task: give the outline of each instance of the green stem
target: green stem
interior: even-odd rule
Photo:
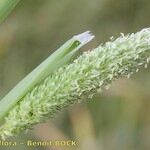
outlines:
[[[93,39],[94,37],[95,36],[91,35],[89,31],[86,32],[75,36],[69,40],[62,46],[51,55],[37,67],[21,81],[0,101],[0,120],[2,124],[3,120],[4,117],[7,113],[17,102],[23,98],[25,94],[29,91],[36,85],[39,83],[54,71],[66,64],[70,62],[73,57],[75,56],[79,49]]]
[[[9,14],[14,8],[20,0],[0,0],[0,23],[2,23],[2,22]]]

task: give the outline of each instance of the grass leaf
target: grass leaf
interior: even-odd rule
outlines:
[[[69,63],[76,54],[80,48],[86,44],[94,38],[94,36],[89,33],[91,32],[88,31],[81,34],[75,36],[69,40],[62,46],[51,55],[36,68],[22,80],[0,101],[0,121],[2,122],[4,117],[7,113],[17,102],[23,98],[26,93],[31,90],[34,86],[38,84],[49,75],[54,71],[68,63]]]

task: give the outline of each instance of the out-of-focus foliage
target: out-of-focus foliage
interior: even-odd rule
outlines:
[[[0,23],[7,17],[17,4],[20,0],[10,0],[12,1],[8,0],[1,0],[0,3]]]
[[[96,41],[87,46],[85,50],[95,47],[102,42],[107,41],[110,36],[116,36],[121,32],[127,33],[137,31],[145,27],[150,27],[150,0],[144,0],[79,0],[75,1],[71,0],[65,0],[61,1],[57,0],[31,0],[22,0],[10,16],[0,27],[0,99],[21,79],[43,60],[58,47],[73,35],[90,29],[96,36]],[[115,81],[109,90],[97,96],[91,101],[73,106],[46,124],[42,124],[35,127],[33,131],[25,135],[24,134],[12,139],[20,141],[25,140],[30,138],[42,140],[49,139],[78,139],[78,146],[80,150],[101,150],[105,149],[118,150],[150,150],[150,121],[149,117],[150,111],[150,92],[150,68],[147,69],[141,71],[128,80],[123,80]],[[21,145],[21,148],[19,146],[15,149],[28,149],[25,146]],[[38,148],[41,149],[51,149],[47,147],[45,148]]]

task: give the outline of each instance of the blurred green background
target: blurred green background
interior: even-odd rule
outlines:
[[[13,86],[57,48],[74,35],[89,30],[91,30],[97,38],[82,50],[88,50],[108,40],[112,36],[116,37],[119,36],[120,32],[129,33],[137,31],[150,26],[150,0],[64,0],[22,0],[11,14],[0,26],[0,98],[2,98]],[[150,65],[148,69],[144,69],[132,76],[130,80],[122,79],[115,81],[109,89],[101,94],[94,97],[93,100],[74,105],[64,110],[53,119],[49,119],[47,123],[36,125],[33,129],[26,133],[23,133],[16,137],[8,139],[10,140],[25,141],[29,139],[38,140],[64,140],[69,139],[78,141],[78,146],[74,149],[85,150],[150,150],[150,84]],[[61,148],[39,147],[35,147],[34,150],[61,150]],[[31,148],[19,144],[14,150],[26,150]],[[4,148],[0,146],[0,149],[13,149],[12,147]]]

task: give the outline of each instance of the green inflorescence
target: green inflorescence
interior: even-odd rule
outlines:
[[[0,134],[2,138],[4,138],[15,135],[26,129],[31,128],[33,125],[43,121],[48,117],[53,117],[53,115],[64,107],[90,96],[94,92],[100,89],[106,88],[115,79],[122,77],[128,77],[131,75],[143,66],[147,67],[150,60],[150,28],[148,28],[134,34],[126,35],[121,34],[121,36],[115,40],[113,39],[103,45],[98,46],[98,47],[91,51],[85,52],[72,63],[60,68],[47,77],[44,81],[37,85],[20,100],[9,112],[5,118],[5,122],[0,128]]]

